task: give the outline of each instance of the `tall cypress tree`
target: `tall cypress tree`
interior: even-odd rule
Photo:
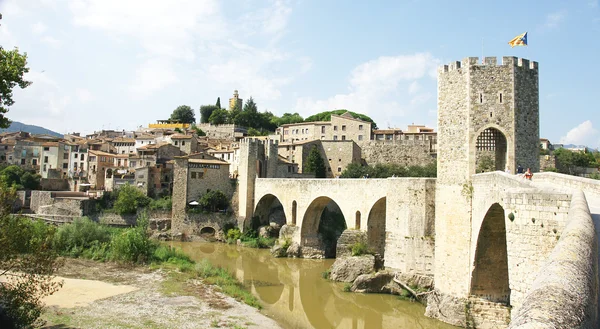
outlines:
[[[313,146],[311,150],[307,159],[307,164],[305,170],[310,173],[314,173],[316,178],[326,178],[326,170],[325,163],[317,147]]]
[[[221,109],[220,97],[218,97],[216,103],[216,105],[217,109]]]

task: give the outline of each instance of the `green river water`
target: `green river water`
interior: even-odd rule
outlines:
[[[322,273],[332,266],[334,259],[320,260],[282,258],[273,258],[268,250],[247,248],[219,243],[191,242],[182,243],[170,242],[171,245],[179,247],[196,261],[206,258],[215,265],[227,268],[257,296],[264,308],[264,313],[273,318],[285,328],[350,329],[417,328],[448,329],[457,328],[423,316],[425,308],[419,303],[399,300],[397,296],[382,294],[364,294],[343,292],[343,284],[331,282],[322,278]]]

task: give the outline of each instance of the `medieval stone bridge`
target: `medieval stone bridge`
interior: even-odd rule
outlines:
[[[436,194],[436,178],[346,179],[285,179],[259,178],[255,180],[254,213],[262,222],[268,221],[270,213],[277,208],[284,211],[286,225],[298,227],[292,240],[302,247],[315,247],[319,245],[318,229],[321,212],[333,201],[344,215],[347,229],[365,232],[370,246],[385,256],[385,267],[435,277],[436,289],[464,298],[473,310],[472,320],[480,327],[484,324],[506,326],[506,319],[515,318],[533,291],[537,291],[534,284],[552,260],[551,256],[567,232],[568,223],[580,220],[574,217],[573,204],[585,203],[585,197],[577,191],[583,190],[591,203],[590,208],[600,210],[600,188],[600,183],[592,180],[551,173],[536,174],[534,181],[528,181],[515,175],[496,172],[472,176],[472,184],[463,186],[461,193],[464,200],[448,200]],[[466,202],[470,208],[469,227],[453,226],[444,221],[436,221],[436,205],[441,202]],[[447,311],[443,314],[432,307],[428,308],[428,314],[451,323],[453,318],[464,316],[464,306],[454,306],[441,304]],[[575,282],[595,284],[596,294],[592,297],[597,315],[597,280],[598,252],[596,243],[594,266],[580,278],[572,278]],[[449,273],[435,270],[453,265],[457,271]],[[464,254],[468,257],[468,264],[457,266]],[[589,241],[576,241],[585,246]],[[598,238],[594,230],[594,242]],[[464,249],[465,241],[470,241]]]

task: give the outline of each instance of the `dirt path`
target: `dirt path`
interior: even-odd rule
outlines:
[[[77,259],[67,259],[66,264],[57,274],[65,279],[65,287],[45,300],[48,307],[42,318],[48,322],[46,328],[175,328],[262,328],[281,328],[276,322],[253,308],[220,293],[217,289],[198,282],[187,284],[183,291],[168,278],[168,274],[160,270],[153,271],[146,268],[124,268],[112,263],[101,263]]]

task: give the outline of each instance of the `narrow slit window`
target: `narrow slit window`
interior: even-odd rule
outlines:
[[[499,103],[502,104],[503,102],[503,96],[501,92],[499,95]]]
[[[480,104],[481,103],[483,103],[483,96],[481,92],[479,95]]]

